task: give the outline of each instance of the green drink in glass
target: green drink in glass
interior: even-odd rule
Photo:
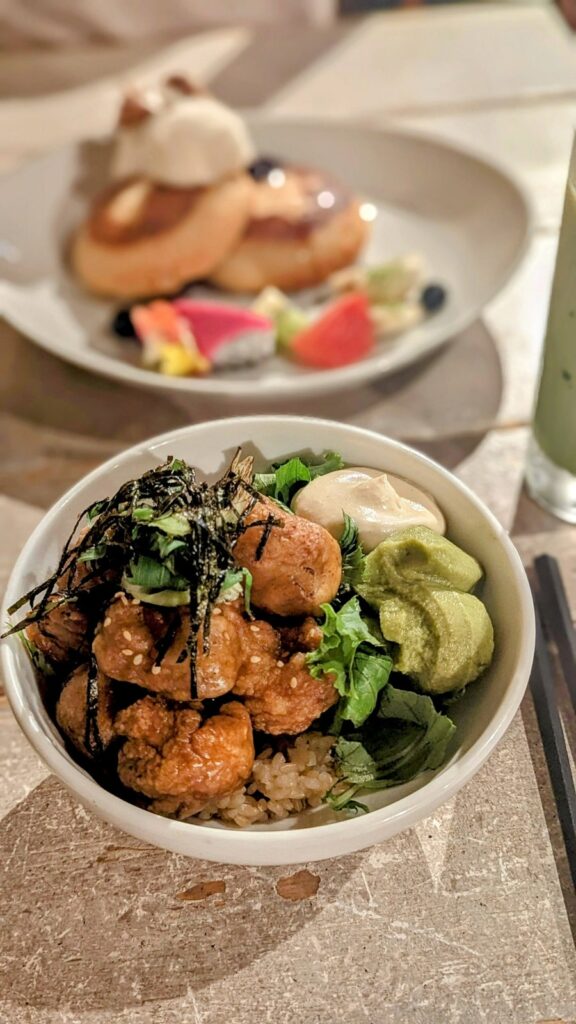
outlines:
[[[527,469],[527,483],[530,494],[537,502],[562,519],[576,524],[576,140],[570,162],[549,312]]]

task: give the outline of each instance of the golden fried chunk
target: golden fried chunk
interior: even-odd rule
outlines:
[[[65,683],[57,703],[56,718],[58,725],[75,747],[88,757],[90,753],[86,745],[87,685],[88,687],[88,665],[82,665],[76,669]],[[97,726],[101,743],[105,747],[111,742],[113,735],[112,697],[109,680],[99,672],[97,676],[98,696]]]
[[[187,630],[183,619],[179,616],[174,640],[158,666],[153,665],[156,655],[155,645],[164,635],[177,611],[167,617],[120,594],[116,597],[106,610],[100,630],[94,638],[93,651],[100,669],[111,678],[133,683],[156,692],[163,693],[177,700],[190,700],[190,667],[188,659],[179,663],[178,658],[186,642]]]
[[[298,626],[290,627],[290,633],[286,630],[277,630],[267,622],[257,619],[249,623],[236,611],[237,619],[236,625],[238,641],[242,652],[242,661],[232,693],[244,698],[255,728],[273,734],[294,734],[305,730],[338,699],[330,678],[314,679],[307,670],[303,648],[317,646],[320,629],[311,617]],[[287,650],[288,642],[293,650],[300,650],[285,660],[281,657],[281,650]]]
[[[55,593],[51,607],[40,620],[26,627],[26,637],[50,662],[59,665],[64,665],[77,659],[88,651],[87,637],[88,624],[86,615],[78,609],[74,601],[59,602],[62,596]]]
[[[323,527],[285,511],[267,498],[257,501],[246,518],[246,529],[238,539],[234,551],[238,563],[249,570],[253,576],[252,599],[255,606],[271,613],[283,616],[312,615],[319,613],[321,604],[332,601],[339,587],[341,579],[341,553],[338,543]],[[264,536],[265,526],[251,524],[267,521],[271,516],[278,524],[272,526],[260,558],[258,558],[258,547]]]
[[[279,628],[283,652],[290,654],[300,651],[311,651],[316,649],[320,644],[322,640],[322,628],[313,617],[308,616],[301,622],[295,625],[281,626]]]
[[[239,672],[243,657],[239,635],[246,627],[238,604],[224,602],[212,609],[210,621],[208,652],[204,652],[202,632],[199,639],[196,667],[198,699],[212,698],[223,695],[231,690]]]
[[[234,702],[223,705],[219,713],[203,721],[197,711],[190,709],[170,710],[162,698],[149,696],[119,713],[115,723],[117,733],[128,737],[118,757],[118,776],[126,786],[158,801],[168,800],[165,810],[172,804],[174,811],[181,802],[186,804],[188,814],[197,813],[209,800],[228,794],[242,784],[250,775],[255,757],[250,716],[242,704]]]
[[[183,701],[191,699],[190,658],[179,659],[186,643],[189,625],[189,614],[187,608],[164,611],[136,603],[123,595],[116,598],[106,611],[99,634],[95,637],[93,649],[100,668],[112,678],[134,683],[146,689]],[[200,700],[220,696],[231,690],[240,667],[242,655],[237,635],[238,621],[243,625],[241,617],[236,607],[223,605],[211,619],[208,651],[204,653],[202,635],[199,640],[196,669],[197,695]],[[174,638],[159,665],[154,665],[158,644],[172,625],[176,625]]]
[[[94,574],[93,564],[84,562],[75,562],[74,557],[77,553],[78,545],[88,532],[85,528],[80,533],[70,551],[63,570],[57,580],[55,589],[49,601],[49,609],[41,619],[27,627],[26,634],[29,641],[54,665],[61,666],[78,661],[88,650],[88,628],[89,620],[87,614],[79,609],[75,599],[63,600],[68,591],[82,585],[85,594],[102,582],[102,578]]]
[[[304,653],[300,652],[291,656],[285,664],[280,660],[272,665],[268,662],[254,664],[248,660],[232,692],[239,696],[243,696],[255,729],[275,735],[282,734],[295,734],[305,731],[319,716],[336,702],[338,697],[330,676],[325,676],[318,679],[312,677],[307,669]]]

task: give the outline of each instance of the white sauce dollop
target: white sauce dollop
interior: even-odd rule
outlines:
[[[444,534],[446,527],[444,516],[435,501],[425,492],[402,478],[364,467],[350,467],[317,477],[298,492],[292,503],[292,510],[300,516],[323,526],[338,540],[341,535],[344,521],[343,513],[347,513],[357,524],[361,543],[366,553],[372,550],[393,531],[410,526],[425,526],[440,534]]]
[[[255,151],[247,129],[241,117],[232,110],[212,97],[205,94],[174,98],[165,102],[140,124],[120,128],[112,164],[112,175],[117,178],[132,176],[144,177],[173,187],[207,186],[246,168],[254,158]]]

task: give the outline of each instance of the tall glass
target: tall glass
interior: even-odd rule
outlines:
[[[535,409],[527,469],[527,483],[530,494],[539,503],[563,520],[576,524],[576,140],[575,136],[569,168],[544,347],[540,380]]]

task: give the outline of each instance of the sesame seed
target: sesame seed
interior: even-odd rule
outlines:
[[[296,677],[293,677],[290,681],[290,686],[293,690],[294,689],[297,687],[297,681]]]
[[[129,642],[131,641],[132,637],[131,633],[127,630],[124,630],[122,636],[123,634],[124,639]]]
[[[121,650],[122,655],[126,656],[127,657],[132,657],[134,652],[130,649],[126,648]]]
[[[142,654],[137,654],[134,658],[133,663],[136,667],[142,663],[143,659],[143,655]]]
[[[114,598],[120,598],[124,596],[124,591],[120,590],[119,591],[115,593]]]
[[[153,665],[151,671],[152,675],[156,675],[160,674],[162,668],[158,665]]]
[[[123,605],[127,606],[128,604],[125,594],[122,593],[120,596],[120,600]]]
[[[216,616],[217,615],[221,615],[222,613],[221,609],[216,607],[212,610],[212,615]]]
[[[276,663],[276,665],[279,669],[280,668],[284,667],[284,661],[280,660],[279,659]]]
[[[112,621],[110,617],[108,615],[104,620],[104,624],[103,622],[104,627],[106,627],[110,626]]]
[[[252,632],[257,633],[260,631],[258,626],[254,624],[253,624],[249,627]]]
[[[138,606],[141,604],[141,600],[137,598],[133,598],[132,603],[134,606]]]
[[[253,664],[257,664],[261,662],[261,657],[256,655],[254,655],[250,657],[250,662]]]

